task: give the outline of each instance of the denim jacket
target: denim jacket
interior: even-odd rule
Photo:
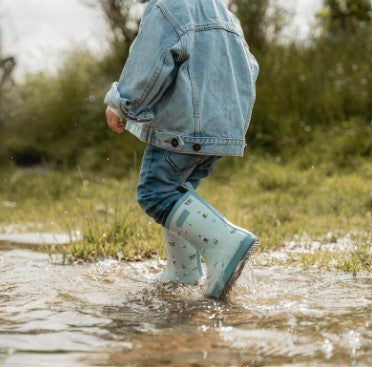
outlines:
[[[172,151],[195,154],[242,156],[246,145],[245,137],[250,121],[256,94],[255,84],[259,71],[258,63],[250,51],[244,37],[240,22],[236,16],[228,10],[223,0],[150,0],[145,9],[140,21],[138,33],[131,45],[127,59],[118,82],[114,82],[105,99],[105,103],[127,120],[126,129],[144,142]],[[147,0],[136,0],[143,3]]]

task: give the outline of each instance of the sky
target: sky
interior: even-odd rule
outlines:
[[[2,31],[2,46],[6,55],[13,55],[17,57],[16,79],[21,79],[25,72],[34,72],[40,70],[54,71],[64,51],[75,45],[84,45],[98,54],[105,51],[108,28],[101,13],[97,7],[89,6],[96,0],[0,0],[0,24]],[[289,33],[301,37],[305,37],[311,29],[311,23],[315,12],[320,9],[322,0],[276,0],[283,6],[294,12],[294,17]],[[133,9],[140,13],[146,5],[138,4],[133,4]]]

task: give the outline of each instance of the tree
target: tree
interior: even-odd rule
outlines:
[[[130,22],[133,22],[133,17],[130,12],[130,8],[132,4],[132,1],[124,0],[98,0],[101,8],[102,9],[107,20],[110,25],[116,40],[119,41],[124,41],[128,43],[132,42],[137,32],[136,30],[129,27]]]
[[[5,124],[8,120],[12,112],[12,103],[15,99],[13,94],[14,88],[13,89],[14,83],[11,77],[13,71],[16,63],[15,58],[10,56],[6,57],[3,55],[1,41],[1,28],[0,30],[0,140],[2,143],[0,146],[0,159],[5,155],[4,150],[5,152],[4,143],[3,145],[4,139],[3,135]]]
[[[101,64],[101,69],[102,75],[105,75],[109,81],[117,77],[120,72],[128,54],[130,46],[137,34],[140,18],[136,17],[131,10],[134,5],[132,0],[84,0],[84,3],[88,6],[100,9],[111,30],[110,46],[110,50],[106,55]]]
[[[112,31],[112,35],[114,36],[114,43],[124,43],[129,44],[132,42],[136,35],[139,22],[139,19],[136,20],[130,10],[133,5],[132,0],[85,0],[84,2],[89,6],[94,7],[98,6],[101,10],[109,25]],[[131,23],[137,23],[137,26],[131,26]]]
[[[15,58],[11,56],[6,57],[3,55],[2,42],[2,36],[1,27],[0,29],[0,102],[1,102],[3,94],[4,94],[4,89],[9,86],[7,85],[9,84],[13,85],[14,83],[12,79],[11,80],[11,75],[15,67],[16,63]]]
[[[348,34],[350,35],[361,32],[359,30],[364,30],[371,25],[371,4],[370,0],[324,0],[324,9],[317,15],[320,19],[324,34],[331,36],[336,36]]]
[[[10,57],[0,58],[0,90],[4,87],[7,82],[11,82],[13,85],[13,80],[11,79],[11,75],[13,71],[16,64],[15,59],[15,58],[10,56]]]
[[[262,51],[269,44],[275,43],[276,39],[280,35],[283,28],[288,22],[288,11],[281,7],[271,0],[231,0],[229,4],[229,8],[239,19],[246,39],[254,51]]]
[[[1,28],[0,31],[0,125],[4,124],[7,117],[9,107],[6,100],[10,97],[10,93],[13,86],[14,82],[12,78],[12,74],[16,64],[15,58],[11,56],[5,57],[2,50],[1,39]]]
[[[229,6],[231,11],[239,18],[245,37],[251,46],[255,49],[261,50],[266,44],[266,38],[267,34],[266,29],[266,23],[268,9],[270,4],[270,0],[231,0]]]

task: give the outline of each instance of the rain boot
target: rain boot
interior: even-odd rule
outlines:
[[[203,274],[201,266],[200,255],[198,251],[185,240],[164,228],[164,238],[166,246],[167,256],[167,263],[166,267],[158,277],[158,279],[175,282],[176,283],[195,285],[199,284],[200,279]]]
[[[183,194],[172,209],[166,220],[165,227],[171,232],[189,242],[200,254],[204,259],[207,268],[206,287],[206,294],[213,298],[218,299],[226,296],[239,276],[247,259],[254,253],[258,244],[256,236],[248,231],[231,223],[211,205],[198,195],[193,189],[191,185],[186,184],[182,186]]]

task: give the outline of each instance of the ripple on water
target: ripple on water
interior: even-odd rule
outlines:
[[[254,267],[248,263],[227,301],[219,302],[203,297],[203,286],[182,286],[154,281],[154,275],[164,267],[164,261],[148,261],[141,263],[127,263],[110,260],[75,266],[63,266],[51,263],[47,255],[18,249],[0,252],[0,360],[4,366],[81,366],[94,364],[104,366],[135,365],[141,366],[145,364],[183,366],[194,363],[201,366],[220,365],[310,365],[371,365],[372,336],[370,331],[371,303],[371,277],[367,274],[355,277],[348,274],[319,271],[307,271],[282,267]]]

